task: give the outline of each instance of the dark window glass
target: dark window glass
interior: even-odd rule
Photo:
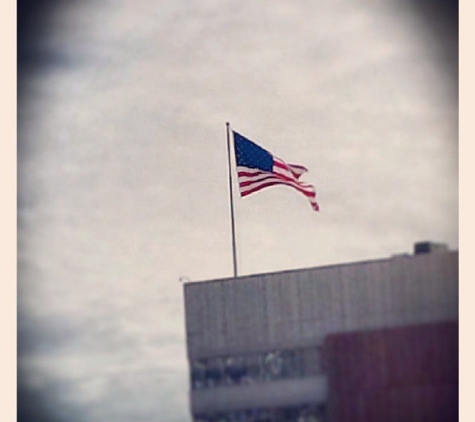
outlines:
[[[321,373],[323,369],[322,365],[323,361],[320,347],[307,347],[309,348],[293,349],[249,354],[238,356],[230,356],[226,358],[213,358],[193,362],[191,370],[191,381],[193,389],[208,388],[224,385],[239,385],[257,382],[296,378],[302,376],[315,375]]]
[[[242,379],[246,376],[246,369],[244,363],[244,359],[241,357],[228,357],[225,362],[225,372],[227,383],[232,385],[241,383]]]
[[[320,349],[316,347],[308,348],[302,350],[304,374],[308,375],[312,375],[317,374],[321,372],[321,362]]]
[[[207,387],[214,387],[220,385],[224,381],[223,370],[222,360],[218,358],[219,359],[210,359],[206,364],[205,376],[206,382]]]
[[[247,376],[245,380],[247,382],[254,382],[259,380],[263,378],[264,369],[263,368],[263,359],[262,354],[256,354],[250,354],[245,357],[245,363],[247,370]]]
[[[199,389],[204,387],[205,385],[205,366],[202,362],[198,361],[197,361],[192,365],[191,378],[192,388],[195,389]]]
[[[302,355],[301,350],[289,350],[282,352],[282,376],[286,378],[291,378],[301,376],[303,372],[302,363]]]
[[[282,377],[283,361],[281,356],[279,352],[270,352],[265,355],[264,361],[265,375],[265,379],[277,379]]]

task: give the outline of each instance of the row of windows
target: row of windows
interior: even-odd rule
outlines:
[[[252,409],[236,411],[221,412],[217,414],[209,415],[196,415],[193,422],[325,422],[325,411],[326,409],[324,405],[301,405],[292,407],[268,409]]]
[[[197,360],[191,363],[191,384],[193,390],[220,386],[248,384],[258,382],[300,377],[306,375],[319,374],[322,370],[320,347],[310,347],[298,349],[265,352],[234,356]]]

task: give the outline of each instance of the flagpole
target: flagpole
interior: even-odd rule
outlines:
[[[230,123],[226,122],[227,143],[228,161],[229,183],[230,200],[231,222],[232,242],[233,264],[233,271],[234,277],[237,277],[237,267],[236,252],[235,229],[234,211],[233,196],[232,175],[231,162],[230,131]]]

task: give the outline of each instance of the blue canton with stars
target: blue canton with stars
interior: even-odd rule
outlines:
[[[264,149],[259,146],[238,133],[233,131],[234,139],[234,146],[236,158],[236,165],[245,167],[258,169],[269,172],[272,172],[273,166],[273,156]]]

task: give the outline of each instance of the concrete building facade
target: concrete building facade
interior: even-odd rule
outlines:
[[[190,369],[190,408],[194,421],[208,422],[215,421],[244,422],[323,421],[328,422],[398,420],[428,422],[456,420],[458,373],[458,253],[429,242],[415,244],[414,255],[400,255],[385,259],[208,281],[185,283],[184,288],[188,358]]]

